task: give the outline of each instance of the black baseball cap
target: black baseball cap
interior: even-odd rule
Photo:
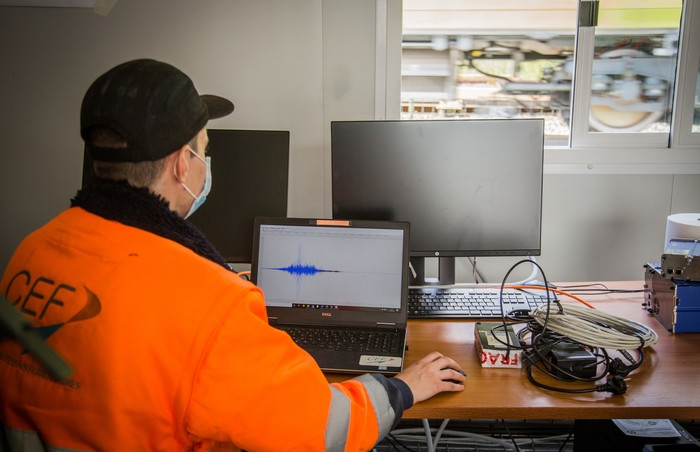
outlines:
[[[81,108],[81,135],[86,142],[86,147],[92,159],[98,161],[127,162],[154,161],[169,155],[196,136],[209,120],[226,116],[234,110],[234,104],[225,98],[213,95],[199,95],[189,77],[172,65],[150,59],[138,59],[118,65],[96,79],[85,94]],[[128,145],[124,148],[104,148],[95,146],[88,142],[88,131],[94,127],[108,127],[120,135]]]

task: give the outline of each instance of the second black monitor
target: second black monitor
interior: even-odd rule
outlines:
[[[253,224],[256,216],[287,216],[289,153],[290,131],[207,129],[210,142],[207,156],[211,156],[212,178],[212,188],[204,204],[189,218],[210,240],[229,263],[250,263],[252,256]]]
[[[540,255],[541,233],[544,128],[542,119],[497,119],[493,120],[406,120],[336,121],[331,123],[332,183],[333,217],[349,219],[385,219],[411,222],[411,257],[514,256]]]

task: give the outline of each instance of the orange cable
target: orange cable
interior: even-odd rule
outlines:
[[[517,289],[537,289],[546,290],[546,289],[555,293],[567,296],[576,300],[583,304],[592,309],[596,309],[595,307],[582,299],[570,293],[558,289],[550,288],[552,287],[547,288],[544,286],[522,285],[515,285],[511,286],[505,286],[506,288]]]

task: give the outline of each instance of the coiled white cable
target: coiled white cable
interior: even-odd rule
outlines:
[[[582,344],[594,347],[628,350],[644,347],[655,344],[659,338],[653,329],[634,321],[609,314],[596,309],[567,304],[560,304],[561,310],[558,305],[552,304],[549,308],[549,315],[547,319],[547,304],[537,307],[531,314],[537,323],[544,327],[546,321],[546,328],[565,336]]]

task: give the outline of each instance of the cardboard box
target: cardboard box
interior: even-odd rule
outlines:
[[[476,322],[474,329],[476,342],[477,355],[482,367],[499,368],[522,368],[522,351],[518,348],[512,348],[508,349],[506,345],[506,333],[510,339],[508,343],[519,347],[519,342],[512,326],[507,324],[504,330],[502,322]]]

